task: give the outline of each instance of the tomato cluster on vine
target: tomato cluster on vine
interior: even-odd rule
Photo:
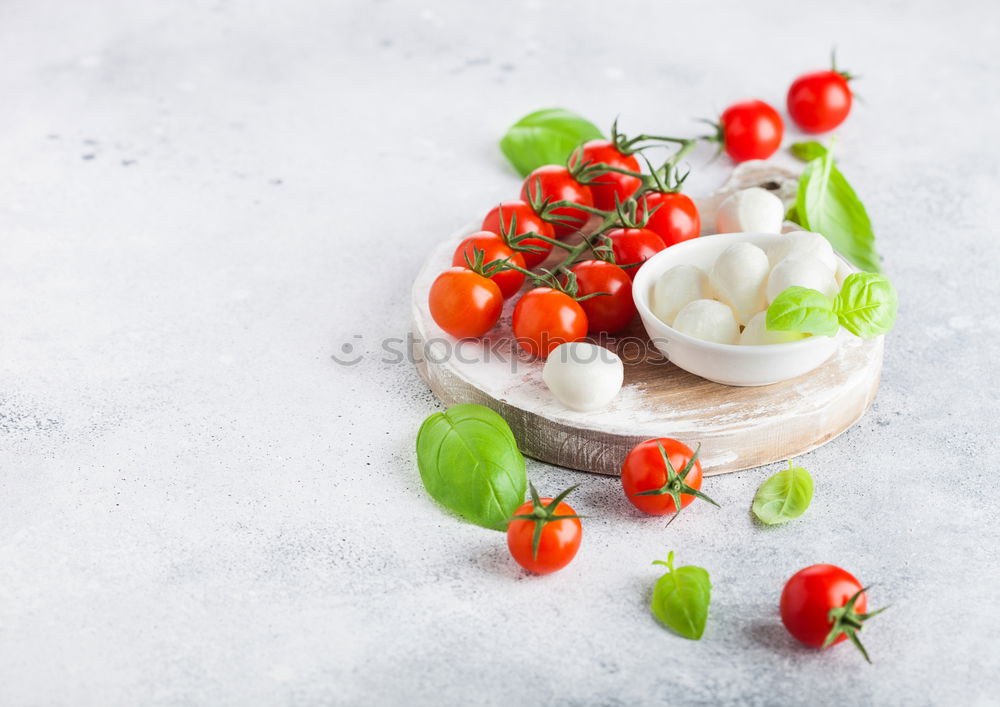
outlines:
[[[685,177],[678,175],[677,164],[698,140],[642,135],[629,139],[612,126],[612,138],[587,141],[572,152],[565,165],[544,165],[531,172],[523,181],[519,199],[502,202],[485,214],[480,230],[464,238],[454,253],[451,269],[439,275],[431,287],[429,301],[431,316],[445,332],[460,338],[485,336],[499,321],[505,300],[518,296],[527,280],[533,287],[520,296],[513,311],[512,330],[519,344],[526,352],[544,359],[559,344],[581,340],[589,334],[616,334],[626,329],[637,315],[631,291],[633,275],[646,259],[671,245],[700,235],[700,217],[694,202],[680,191]],[[655,169],[641,151],[666,142],[678,147],[664,163]],[[641,157],[649,169],[642,172]]]

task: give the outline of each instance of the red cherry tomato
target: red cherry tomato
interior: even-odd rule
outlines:
[[[835,645],[850,637],[869,663],[869,658],[857,635],[865,621],[881,611],[867,613],[867,598],[859,581],[851,574],[839,567],[827,564],[818,564],[804,568],[790,578],[783,589],[780,601],[780,611],[783,624],[794,637],[806,645],[822,648],[832,635],[829,645]]]
[[[532,196],[539,201],[548,198],[555,202],[563,200],[586,206],[594,206],[594,200],[590,188],[574,179],[566,167],[555,165],[546,165],[536,169],[528,175],[522,186],[521,199],[528,202]],[[587,222],[590,216],[588,212],[571,207],[561,207],[551,211],[552,217],[560,219],[551,223],[557,237],[564,237],[580,230]]]
[[[817,133],[829,131],[840,125],[849,114],[852,104],[852,93],[846,77],[841,73],[834,70],[826,70],[806,74],[798,78],[792,83],[787,96],[787,107],[790,115],[796,124],[806,132]]]
[[[611,241],[612,249],[616,262],[633,280],[641,264],[658,252],[665,248],[663,240],[654,232],[646,228],[623,228],[610,230],[606,235]]]
[[[429,294],[429,308],[434,321],[445,331],[456,338],[481,337],[495,325],[502,311],[503,297],[496,283],[469,269],[462,267],[453,267],[437,277],[431,287]]]
[[[568,295],[555,289],[546,287],[538,287],[529,291],[522,296],[515,307],[513,314],[512,328],[520,346],[531,354],[545,359],[553,349],[563,343],[581,340],[586,336],[588,326],[587,317],[581,305]]]
[[[481,226],[482,230],[503,235],[505,228],[509,235],[519,235],[530,232],[553,239],[555,235],[551,225],[543,220],[533,211],[528,203],[520,200],[512,200],[501,203],[486,215]],[[528,238],[520,244],[531,249],[520,251],[528,268],[534,267],[544,261],[553,248],[553,244],[537,239]]]
[[[547,574],[563,568],[573,560],[580,546],[582,537],[582,525],[577,517],[575,512],[569,504],[560,501],[554,505],[552,498],[541,498],[524,504],[518,508],[508,526],[507,535],[508,548],[513,558],[524,568],[537,574]],[[535,518],[517,518],[517,516],[532,516],[539,507],[545,510],[547,519]],[[536,548],[534,541],[535,528],[540,521],[543,525]]]
[[[614,334],[626,328],[635,316],[637,310],[632,297],[632,282],[628,274],[617,265],[601,260],[586,260],[572,267],[571,271],[575,274],[578,288],[578,295],[582,296],[594,293],[603,292],[608,294],[588,298],[579,303],[586,313],[590,332]]]
[[[768,104],[759,100],[749,100],[732,105],[723,112],[720,121],[724,149],[735,162],[741,162],[753,159],[768,159],[780,146],[783,134],[783,122],[776,110]]]
[[[486,231],[481,231],[471,235],[463,240],[455,251],[452,264],[456,266],[465,266],[467,261],[475,262],[475,250],[481,250],[484,254],[484,263],[510,258],[510,262],[523,269],[525,265],[522,253],[512,251],[497,234]],[[508,299],[519,291],[525,279],[525,275],[515,270],[505,270],[489,276],[489,279],[497,284],[504,299]]]
[[[639,510],[652,515],[663,515],[677,512],[691,503],[697,496],[690,491],[700,491],[702,483],[702,468],[693,451],[681,442],[668,438],[658,438],[639,443],[627,456],[622,467],[621,480],[626,497]],[[673,482],[664,459],[664,453],[675,473]],[[663,488],[666,492],[654,495],[637,495]],[[689,468],[684,478],[677,483],[678,476]],[[675,503],[679,497],[680,507]],[[702,495],[705,499],[714,502]]]
[[[635,193],[641,184],[640,178],[616,172],[604,172],[588,184],[593,196],[593,204],[599,209],[609,211],[615,209],[617,196],[618,202],[623,202]],[[580,151],[572,153],[569,163],[570,168],[576,167],[577,162],[596,164],[600,163],[638,173],[641,168],[635,156],[622,154],[611,141],[600,139],[585,142]]]
[[[651,212],[645,227],[659,235],[666,247],[700,236],[700,215],[693,201],[687,196],[681,193],[669,192],[650,192],[639,198],[638,218],[644,218],[647,211]]]

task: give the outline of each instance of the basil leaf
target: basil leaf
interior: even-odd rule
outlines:
[[[821,157],[827,153],[827,148],[820,143],[815,141],[794,143],[790,148],[793,155],[803,161],[809,161]]]
[[[793,467],[789,459],[789,467],[771,476],[759,487],[752,504],[752,512],[762,522],[768,525],[780,524],[801,516],[811,503],[814,487],[812,478],[808,471],[800,467]]]
[[[865,208],[848,182],[835,165],[831,152],[825,151],[821,155],[810,161],[800,177],[794,210],[799,223],[804,229],[823,234],[835,248],[859,269],[876,272],[880,270],[879,257],[875,249],[872,227]]]
[[[658,561],[652,563],[666,566],[669,570],[657,582],[654,588],[651,603],[651,611],[657,619],[679,634],[693,640],[699,640],[704,633],[710,601],[711,585],[709,574],[705,569],[694,566],[684,566],[674,569],[673,564],[674,553],[670,552],[666,562]]]
[[[491,409],[475,404],[461,404],[450,407],[443,413],[434,413],[425,420],[418,433],[416,444],[419,471],[424,485],[432,497],[446,507],[478,525],[504,531],[509,518],[524,500],[526,489],[525,463],[510,429],[504,419]]]
[[[783,291],[775,298],[766,311],[766,329],[773,331],[786,331],[830,336],[834,336],[839,330],[839,321],[831,299],[819,291],[799,286],[792,286]]]
[[[564,164],[574,148],[587,140],[602,137],[602,133],[594,124],[567,110],[554,108],[539,110],[523,117],[509,129],[500,142],[500,149],[521,176],[525,176],[538,167],[549,164]]]
[[[841,324],[852,333],[863,338],[871,338],[887,333],[894,325],[898,304],[898,297],[895,289],[886,277],[872,273],[854,273],[845,278],[841,289],[834,302],[835,310]]]

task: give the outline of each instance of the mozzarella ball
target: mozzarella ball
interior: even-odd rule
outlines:
[[[651,308],[654,314],[668,325],[672,323],[678,312],[688,303],[697,299],[710,299],[713,295],[708,276],[705,272],[696,266],[684,264],[673,267],[661,276],[654,286],[651,298]]]
[[[556,398],[567,408],[582,412],[598,410],[607,406],[620,390],[623,382],[624,370],[622,361],[615,353],[603,347],[583,342],[570,342],[559,345],[551,352],[546,360],[542,374],[544,382]]]
[[[785,343],[804,338],[808,335],[798,332],[778,331],[771,331],[766,328],[766,310],[755,315],[746,326],[740,336],[739,344],[744,345],[761,345]]]
[[[739,339],[739,326],[730,307],[716,300],[700,299],[691,302],[684,306],[677,315],[672,326],[676,330],[700,339],[717,343],[728,344],[737,344]]]
[[[793,286],[799,286],[817,290],[830,297],[835,297],[839,289],[834,273],[816,258],[807,256],[790,256],[777,264],[772,270],[767,280],[766,293],[768,303],[772,302],[784,290]]]
[[[717,213],[716,226],[718,233],[781,233],[785,210],[782,200],[774,194],[762,188],[753,187],[733,193],[722,202]]]
[[[835,255],[832,247],[828,240],[820,234],[798,230],[784,234],[781,239],[769,247],[767,251],[772,266],[776,265],[783,260],[790,257],[806,256],[818,259],[832,272],[836,272],[839,260]]]
[[[855,271],[841,259],[838,258],[835,272],[835,276],[838,286],[838,290],[839,292],[839,287],[843,285],[843,281],[851,274]]]
[[[717,257],[710,274],[710,283],[718,299],[731,307],[739,324],[745,325],[752,316],[766,307],[765,286],[770,268],[770,262],[766,254],[761,248],[749,243],[741,242],[729,246]]]

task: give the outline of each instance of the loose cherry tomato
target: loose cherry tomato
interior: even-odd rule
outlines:
[[[749,100],[732,105],[723,112],[720,119],[721,133],[724,149],[735,162],[741,162],[753,159],[766,159],[776,152],[780,146],[783,134],[783,122],[776,110],[768,104],[759,100]]]
[[[434,321],[445,331],[456,338],[481,337],[495,325],[502,311],[503,297],[497,283],[465,267],[453,267],[439,275],[431,286],[429,294],[429,308]]]
[[[698,237],[700,233],[700,215],[693,201],[687,196],[678,192],[649,192],[639,198],[638,218],[645,218],[647,211],[651,213],[645,227],[659,235],[665,246],[669,247],[683,241]]]
[[[612,250],[616,261],[633,280],[641,264],[658,252],[665,248],[663,240],[654,232],[646,228],[622,228],[609,231],[606,236],[611,240]]]
[[[510,258],[510,262],[518,267],[525,268],[525,263],[522,254],[509,248],[499,235],[486,231],[481,231],[471,235],[463,240],[455,251],[452,264],[456,266],[466,266],[466,258],[471,262],[475,262],[475,250],[482,250],[485,263]],[[519,291],[525,279],[525,275],[515,270],[504,270],[490,276],[489,279],[497,284],[504,299],[508,299]]]
[[[539,498],[536,489],[531,485],[532,501],[525,503],[518,508],[508,525],[507,536],[508,548],[514,559],[524,568],[537,574],[547,574],[558,570],[570,563],[578,551],[582,537],[582,527],[578,517],[572,507],[562,501],[575,486],[568,489],[555,498]],[[535,532],[540,525],[540,532]]]
[[[595,333],[603,332],[611,334],[617,333],[629,325],[637,311],[632,296],[632,281],[626,272],[617,265],[601,260],[586,260],[570,268],[576,277],[579,296],[602,292],[609,294],[587,298],[579,303],[586,313],[590,332]]]
[[[528,175],[522,186],[521,199],[527,202],[533,198],[539,201],[547,198],[553,201],[567,201],[589,207],[595,205],[590,187],[575,180],[566,167],[555,165],[546,165],[536,169]],[[590,217],[588,212],[571,207],[560,207],[551,212],[552,217],[560,220],[550,223],[557,237],[564,237],[578,231],[586,224]]]
[[[697,497],[718,505],[700,490],[702,483],[702,467],[697,458],[698,454],[679,441],[668,438],[659,438],[640,443],[628,454],[622,466],[621,481],[627,498],[639,510],[652,515],[662,515],[679,512]]]
[[[605,172],[588,183],[592,193],[594,206],[605,211],[615,210],[617,196],[618,202],[623,202],[635,193],[642,183],[639,178],[616,172]],[[638,160],[632,155],[626,155],[619,151],[611,141],[600,139],[585,142],[579,150],[572,153],[568,165],[572,169],[578,162],[596,164],[600,163],[638,173],[641,169]]]
[[[555,235],[550,224],[539,217],[526,202],[519,200],[512,200],[501,203],[486,215],[481,226],[482,230],[502,235],[515,236],[530,232],[553,239]],[[520,251],[527,267],[532,268],[544,261],[553,248],[552,244],[538,239],[528,238],[519,245],[532,249]]]
[[[537,287],[524,294],[515,306],[512,324],[513,332],[520,346],[531,354],[545,359],[553,349],[563,343],[581,340],[586,336],[588,326],[587,317],[580,303],[565,293],[549,287]]]
[[[847,76],[835,70],[826,70],[806,74],[796,79],[790,86],[787,97],[787,106],[789,114],[798,126],[807,132],[814,133],[826,132],[839,126],[849,114],[852,104],[852,92],[849,86]]]
[[[804,568],[790,578],[783,589],[780,601],[780,610],[782,621],[786,628],[796,639],[808,645],[820,648],[840,643],[849,637],[867,660],[871,662],[857,635],[866,620],[883,610],[867,613],[867,598],[859,581],[851,574],[837,566],[826,564],[818,564]]]

